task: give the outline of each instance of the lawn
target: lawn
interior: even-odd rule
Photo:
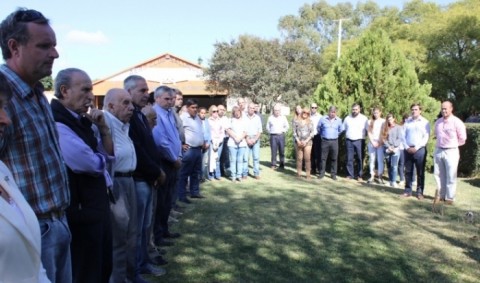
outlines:
[[[275,171],[269,168],[269,149],[262,149],[262,162],[261,180],[249,179],[239,184],[234,184],[226,179],[202,184],[202,193],[207,197],[187,206],[180,222],[172,226],[172,231],[183,233],[174,246],[169,248],[166,256],[170,263],[166,266],[167,275],[157,278],[150,278],[152,282],[478,282],[480,275],[480,193],[478,180],[463,180],[459,182],[457,200],[454,206],[440,206],[438,212],[433,213],[431,204],[435,186],[433,176],[427,175],[426,199],[420,201],[415,198],[403,199],[399,198],[401,190],[378,185],[369,185],[364,182],[348,181],[344,178],[334,181],[327,177],[322,180],[314,179],[310,181],[296,178],[292,160],[284,171]],[[473,211],[474,219],[465,217],[465,212]]]

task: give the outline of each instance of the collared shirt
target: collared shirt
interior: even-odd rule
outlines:
[[[419,149],[426,146],[429,138],[430,132],[430,126],[428,121],[423,116],[419,116],[416,120],[410,117],[405,121],[404,125],[404,129],[405,139],[404,138],[405,145],[404,143],[405,148],[414,147],[418,150]]]
[[[354,140],[365,139],[367,129],[368,125],[368,118],[364,115],[360,113],[355,117],[351,115],[347,116],[344,120],[343,125],[345,132],[345,136],[347,139]]]
[[[247,128],[246,129],[247,136],[255,136],[260,133],[262,133],[262,125],[260,117],[256,114],[254,114],[251,116],[250,116],[247,114],[242,118],[245,119]]]
[[[5,76],[11,87],[13,94],[11,101],[6,106],[6,110],[12,122],[6,129],[3,137],[0,141],[0,155],[2,160],[10,169],[21,192],[36,214],[41,214],[57,210],[63,210],[69,205],[70,197],[68,186],[68,176],[58,141],[58,134],[50,107],[47,100],[43,94],[43,88],[39,82],[34,90],[6,65],[0,65],[0,74]],[[38,101],[38,104],[31,94],[32,90]]]
[[[120,173],[132,172],[136,169],[137,161],[134,145],[132,141],[129,136],[129,123],[124,123],[121,121],[108,111],[104,111],[106,121],[109,126],[111,132],[113,144],[114,145],[115,161],[112,166],[113,172],[122,172]]]
[[[211,141],[211,133],[210,129],[209,120],[207,119],[203,119],[205,120],[201,120],[202,124],[202,128],[203,132],[204,140],[205,143],[210,143]]]
[[[226,130],[230,128],[230,119],[228,117],[224,116],[223,115],[220,119],[223,125],[224,130],[225,128],[225,132],[224,137],[228,137],[228,132],[227,134]]]
[[[466,129],[464,123],[457,117],[452,114],[449,118],[445,119],[442,117],[438,119],[435,123],[436,147],[443,148],[456,148],[464,144],[467,138]]]
[[[270,115],[267,121],[267,131],[271,134],[282,134],[287,132],[289,128],[289,124],[285,116],[281,115],[280,114],[277,118],[273,115]]]
[[[85,173],[95,175],[103,174],[105,178],[107,187],[112,186],[112,180],[107,167],[108,163],[113,163],[115,157],[108,155],[103,146],[98,129],[95,125],[91,125],[98,143],[97,150],[100,152],[96,153],[70,128],[62,123],[56,122],[57,129],[59,133],[59,142],[66,165],[75,173]],[[78,114],[67,109],[75,118],[80,119]]]
[[[313,132],[314,130],[313,134],[316,135],[318,134],[318,129],[319,121],[321,120],[322,116],[317,111],[315,114],[311,114],[310,117],[311,122],[312,120],[313,129],[314,127]]]
[[[217,118],[209,117],[208,120],[210,128],[211,137],[212,143],[213,144],[218,146],[223,140],[225,136],[225,131],[224,124],[220,118]]]
[[[231,129],[235,135],[240,135],[244,133],[246,133],[247,126],[246,124],[246,120],[242,118],[234,118],[232,117],[230,121],[230,125],[229,129]],[[246,147],[247,145],[246,139],[244,138],[238,143],[236,143],[234,139],[231,136],[228,140],[228,144],[227,142],[228,147],[238,147],[236,148],[242,147]]]
[[[201,120],[196,114],[193,118],[188,112],[185,112],[180,115],[180,117],[182,120],[185,133],[185,143],[192,147],[196,147],[203,146],[204,142],[203,128]]]
[[[183,126],[183,123],[177,111],[176,107],[172,107],[171,109],[171,113],[174,115],[175,119],[175,123],[179,136],[180,140],[182,144],[185,143],[185,134]]]
[[[317,132],[319,133],[322,138],[329,139],[337,139],[342,131],[344,130],[342,120],[338,117],[337,116],[332,119],[330,119],[328,115],[324,115],[319,121],[317,128]]]
[[[157,116],[157,124],[153,130],[153,136],[156,144],[161,156],[166,160],[171,162],[175,162],[178,158],[182,156],[181,151],[181,142],[177,128],[175,122],[175,116],[173,109],[166,110],[156,104],[152,107],[155,109]]]

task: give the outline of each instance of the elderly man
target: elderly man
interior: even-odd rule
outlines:
[[[411,105],[411,116],[404,122],[404,133],[405,175],[406,181],[404,193],[400,196],[405,197],[409,197],[412,195],[413,171],[416,167],[417,179],[417,198],[421,201],[424,197],[423,193],[424,189],[425,174],[425,168],[427,152],[426,147],[430,134],[430,124],[421,114],[421,105],[417,103]]]
[[[108,282],[112,268],[112,234],[110,217],[108,188],[112,186],[112,181],[107,171],[107,166],[113,158],[113,145],[109,129],[105,122],[103,111],[96,109],[91,109],[90,113],[87,113],[93,102],[92,82],[88,75],[80,69],[71,68],[60,71],[55,79],[55,95],[57,99],[51,100],[51,105],[53,114],[59,134],[59,142],[68,172],[71,198],[70,206],[67,210],[67,216],[72,235],[71,247],[73,278],[73,282]]]
[[[345,117],[343,123],[343,127],[345,131],[346,144],[347,158],[347,179],[356,179],[360,182],[362,180],[363,170],[363,151],[365,144],[365,139],[367,130],[368,122],[368,118],[364,115],[360,113],[361,109],[360,105],[357,103],[353,103],[351,110],[351,115]],[[354,165],[354,160],[355,154],[358,167],[357,175],[355,172]]]
[[[457,170],[460,156],[458,147],[465,144],[467,136],[466,133],[466,127],[462,121],[452,113],[453,109],[453,105],[450,101],[446,101],[441,104],[441,111],[442,117],[436,121],[434,130],[436,137],[436,144],[434,156],[434,175],[437,186],[434,203],[444,200],[446,204],[453,204],[456,193]]]
[[[107,124],[111,131],[112,139],[114,144],[115,160],[112,167],[114,173],[113,194],[115,202],[111,206],[113,238],[113,269],[110,281],[117,282],[134,281],[136,276],[137,232],[137,207],[135,185],[133,177],[133,173],[137,165],[137,160],[134,145],[129,136],[129,122],[133,114],[134,109],[131,96],[126,90],[114,88],[108,91],[104,100],[104,111]]]
[[[248,165],[249,161],[250,155],[252,156],[253,166],[253,173],[255,179],[260,179],[260,168],[259,164],[260,146],[260,138],[262,131],[262,125],[261,121],[260,116],[255,113],[256,107],[254,103],[250,103],[248,107],[248,113],[242,118],[246,121],[247,129],[247,134],[246,138],[247,146],[244,156],[243,165],[243,171],[242,178],[246,179],[248,177],[249,169]]]
[[[204,138],[202,122],[198,115],[197,116],[198,103],[195,99],[187,99],[186,103],[187,111],[181,114],[182,121],[185,132],[185,144],[182,145],[183,156],[182,163],[179,174],[179,179],[177,184],[177,188],[179,195],[179,201],[189,204],[190,202],[186,195],[187,180],[189,180],[189,187],[191,198],[205,198],[200,193],[199,179],[201,175],[202,155],[202,150],[205,146],[206,142]]]
[[[165,177],[161,167],[159,156],[147,119],[141,110],[147,103],[148,99],[148,86],[146,81],[143,77],[135,75],[131,75],[124,80],[124,88],[131,96],[134,109],[132,118],[130,120],[130,126],[129,135],[134,144],[137,160],[137,165],[133,174],[137,203],[137,231],[138,235],[137,240],[137,274],[150,274],[158,276],[162,275],[166,273],[164,269],[153,267],[150,263],[147,249],[152,216],[152,193],[154,184],[163,182]],[[167,262],[159,255],[153,261],[157,264],[166,264]]]
[[[277,103],[274,107],[273,115],[269,116],[267,123],[267,130],[270,135],[271,159],[271,169],[277,169],[277,150],[279,155],[280,160],[280,164],[279,168],[284,170],[285,154],[285,134],[289,128],[289,124],[285,116],[281,115],[281,105]]]
[[[0,155],[3,161],[12,172],[16,183],[38,218],[42,237],[41,246],[42,263],[46,270],[48,278],[53,282],[72,282],[72,277],[70,247],[70,232],[65,214],[65,210],[69,204],[70,198],[67,172],[57,137],[57,131],[48,102],[43,93],[43,87],[39,80],[51,74],[54,60],[59,57],[56,47],[56,39],[55,34],[49,24],[49,20],[36,10],[19,9],[8,16],[0,25],[0,44],[5,65],[0,65],[0,76],[8,82],[12,90],[12,101],[5,106],[12,123],[4,133],[4,137],[0,143],[1,150]]]
[[[321,150],[322,148],[320,170],[319,175],[321,180],[324,177],[326,169],[326,162],[328,157],[330,157],[331,163],[331,177],[333,180],[337,180],[337,168],[338,146],[338,138],[343,130],[343,126],[342,121],[337,115],[337,110],[335,106],[330,106],[328,113],[328,115],[323,116],[320,120],[317,127],[317,131],[321,138]]]
[[[169,232],[168,220],[171,210],[173,202],[172,201],[177,179],[178,171],[181,165],[182,159],[181,142],[177,128],[173,107],[175,99],[174,93],[172,89],[166,86],[160,86],[154,91],[155,103],[154,108],[157,114],[157,124],[153,130],[153,137],[160,155],[162,169],[165,173],[166,179],[164,183],[158,186],[157,208],[155,213],[154,234],[154,243],[158,246],[164,246],[173,245],[173,243],[165,240],[165,238],[174,238],[178,235]]]

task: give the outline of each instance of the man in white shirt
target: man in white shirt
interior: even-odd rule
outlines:
[[[135,149],[132,141],[129,136],[129,121],[133,114],[134,109],[131,96],[125,89],[110,89],[107,93],[104,100],[104,106],[105,118],[111,132],[114,148],[115,160],[112,167],[114,179],[112,191],[115,203],[110,206],[112,219],[113,243],[113,268],[110,282],[116,282],[135,281],[136,265],[137,237],[137,211],[135,185],[133,175],[137,162]]]
[[[312,103],[311,108],[310,119],[313,125],[313,129],[314,135],[312,143],[311,158],[311,174],[313,175],[317,174],[317,171],[320,172],[320,168],[321,154],[322,150],[321,149],[321,137],[319,133],[317,131],[317,127],[319,122],[322,117],[322,116],[318,111],[318,106],[316,103]]]
[[[277,150],[280,158],[280,164],[279,168],[284,170],[284,161],[285,157],[284,153],[285,145],[285,134],[289,128],[289,124],[285,116],[281,115],[281,105],[277,103],[274,107],[273,115],[269,116],[267,123],[267,130],[270,135],[271,159],[271,169],[277,169]]]
[[[357,102],[352,105],[351,115],[347,116],[344,120],[343,125],[345,132],[346,141],[347,161],[347,179],[356,179],[361,182],[363,174],[363,152],[368,121],[368,118],[364,115],[360,113],[361,107]],[[355,153],[358,167],[358,171],[355,175],[354,165],[354,161]]]
[[[244,179],[248,178],[249,169],[248,164],[250,155],[252,155],[253,163],[253,171],[255,179],[260,179],[259,172],[260,139],[262,131],[262,125],[261,121],[260,116],[255,113],[256,107],[255,103],[250,103],[248,107],[248,111],[244,118],[246,122],[247,128],[247,134],[246,138],[247,146],[244,157],[244,165],[242,177]]]

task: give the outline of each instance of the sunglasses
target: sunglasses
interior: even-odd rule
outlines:
[[[219,111],[215,110],[210,111],[213,113],[217,113]]]
[[[319,107],[311,107],[311,109],[317,109]]]
[[[45,18],[42,13],[39,12],[35,10],[20,10],[15,14],[14,19],[18,22],[30,22],[35,21],[39,19],[43,19]]]

